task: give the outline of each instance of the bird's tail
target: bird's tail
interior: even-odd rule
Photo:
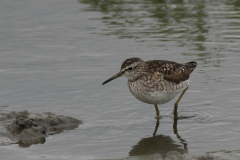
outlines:
[[[183,65],[187,66],[195,68],[197,66],[197,62],[191,61],[192,62],[188,62]]]
[[[190,62],[184,63],[184,65],[190,72],[191,73],[197,66],[197,62],[192,61]]]

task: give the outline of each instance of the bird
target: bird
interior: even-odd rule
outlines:
[[[174,105],[173,113],[174,115],[174,119],[178,119],[177,111],[178,105],[181,99],[189,86],[190,80],[190,75],[197,66],[197,62],[192,61],[185,63],[177,63],[172,61],[164,60],[157,60],[143,61],[142,59],[135,57],[129,58],[124,61],[121,66],[120,72],[116,74],[102,83],[103,85],[117,78],[122,77],[128,77],[128,87],[131,93],[139,100],[143,102],[148,104],[152,104],[155,106],[156,114],[156,118],[159,119],[160,117],[160,112],[157,105],[164,104],[170,101],[174,98],[180,93],[181,93],[178,99]]]

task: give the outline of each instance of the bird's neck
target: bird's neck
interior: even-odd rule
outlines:
[[[137,81],[143,77],[143,74],[140,72],[138,72],[133,75],[134,76],[128,77],[128,81],[131,82]]]

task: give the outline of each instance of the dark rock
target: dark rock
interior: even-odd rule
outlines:
[[[31,115],[28,111],[24,111],[22,112],[18,112],[18,113],[14,112],[11,114],[17,115],[15,119],[12,123],[7,126],[7,128],[11,133],[12,135],[18,137],[18,138],[39,137],[44,137],[49,134],[47,133],[49,132],[52,134],[60,133],[64,130],[68,130],[76,128],[80,124],[83,122],[81,121],[71,117],[60,115],[56,115],[50,112],[36,113],[31,113]]]
[[[69,130],[77,128],[81,123],[82,125],[82,121],[71,117],[61,115],[57,115],[53,113],[49,112],[37,113],[29,113],[27,110],[20,112],[13,111],[6,113],[1,113],[1,122],[5,122],[3,126],[5,126],[7,130],[10,134],[7,138],[18,140],[17,144],[18,143],[20,147],[28,147],[33,144],[44,143],[45,141],[45,137],[49,135],[52,135],[60,133],[65,130]]]

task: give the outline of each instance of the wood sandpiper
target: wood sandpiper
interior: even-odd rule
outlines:
[[[178,104],[184,94],[188,88],[190,79],[189,80],[190,75],[197,65],[197,62],[189,62],[182,64],[170,61],[162,60],[158,60],[144,61],[139,58],[129,58],[124,61],[121,67],[121,71],[101,84],[103,85],[119,77],[124,76],[128,78],[128,86],[131,93],[139,100],[145,103],[154,104],[156,110],[157,120],[160,114],[157,104],[163,104],[168,102],[178,95],[178,93],[181,93],[180,97],[179,97],[174,106],[173,115],[174,113],[174,119],[178,119],[177,112]]]

